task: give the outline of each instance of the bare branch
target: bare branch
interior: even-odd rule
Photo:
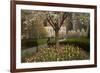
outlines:
[[[49,13],[49,18],[53,25],[55,24],[52,19]]]
[[[63,25],[64,21],[67,17],[68,16],[65,12],[62,17],[62,18],[59,28]]]
[[[52,26],[55,31],[55,26],[54,25],[51,21],[51,20],[47,18],[48,23]]]

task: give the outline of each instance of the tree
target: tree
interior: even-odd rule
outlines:
[[[89,37],[90,31],[90,14],[89,13],[85,13],[75,12],[73,13],[72,14],[72,20],[73,18],[72,22],[73,26],[73,30],[78,31],[76,30],[80,30],[80,32],[83,28],[87,34],[87,37]]]
[[[26,23],[28,22],[26,21],[30,19],[29,17],[31,16],[32,12],[27,10],[21,10],[21,35],[22,39],[28,37],[26,36],[28,32],[28,28],[30,25]],[[29,19],[28,19],[28,18],[29,18]]]
[[[44,15],[45,17],[44,12],[37,11],[29,10],[22,10],[21,13],[21,33],[23,34],[21,34],[23,37],[28,39],[29,38],[41,38],[46,37],[47,33],[44,27],[43,26],[43,21],[44,21],[43,17]]]
[[[66,27],[66,34],[68,34],[68,31],[73,29],[73,23],[72,14],[74,13],[70,12],[66,20],[65,21],[66,25],[65,23]]]
[[[81,13],[80,16],[80,21],[82,25],[82,28],[86,31],[88,39],[90,36],[90,14],[88,13]]]
[[[29,31],[33,31],[31,33],[33,38],[42,38],[46,37],[47,33],[44,27],[40,24],[39,23],[37,20],[33,20],[31,24],[32,26],[31,25],[31,30]]]
[[[64,22],[70,13],[71,12],[48,12],[47,19],[48,23],[51,25],[55,32],[55,48],[58,48],[59,44],[59,39],[58,41],[59,35],[59,31],[61,27],[64,23]]]

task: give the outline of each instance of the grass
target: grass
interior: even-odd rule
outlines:
[[[37,40],[38,44],[38,45],[42,45],[47,43],[47,39],[45,38],[41,39],[39,39]]]

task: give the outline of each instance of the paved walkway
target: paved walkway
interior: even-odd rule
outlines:
[[[59,41],[59,42],[64,41],[67,39],[62,39],[60,40]]]
[[[26,52],[31,53],[36,53],[37,47],[30,47],[32,48],[28,48],[21,51],[22,55],[23,56]],[[48,47],[47,44],[42,45],[38,46],[38,48],[47,48]],[[60,40],[58,41],[60,42],[65,40],[67,39],[62,39]]]
[[[37,47],[30,47],[32,48],[28,48],[21,51],[22,55],[23,57],[26,52],[32,53],[36,53]],[[46,48],[47,46],[47,44],[42,45],[38,46],[38,48]]]

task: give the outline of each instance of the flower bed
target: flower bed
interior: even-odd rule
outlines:
[[[77,60],[83,60],[91,58],[89,57],[89,53],[83,50],[81,50],[83,49],[79,47],[74,45],[67,45],[65,46],[60,46],[59,49],[55,49],[54,47],[48,48],[43,48],[39,49],[39,51],[37,53],[33,54],[29,55],[31,56],[26,57],[22,57],[22,62],[42,62],[57,61],[62,61]]]

